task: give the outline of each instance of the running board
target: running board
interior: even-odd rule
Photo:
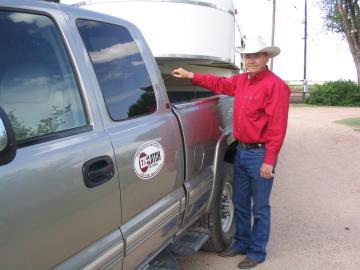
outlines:
[[[206,243],[209,238],[210,233],[208,229],[203,227],[191,227],[183,233],[175,242],[168,247],[168,248],[175,256],[179,256],[183,257],[187,256],[191,256],[201,249],[201,247]]]
[[[180,270],[180,268],[178,264],[174,255],[166,249],[165,249],[155,257],[149,264],[145,269],[146,270]]]

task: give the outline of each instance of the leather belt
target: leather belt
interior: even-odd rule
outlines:
[[[265,144],[259,143],[243,143],[239,141],[238,142],[238,146],[239,144],[240,148],[248,150],[252,149],[256,149],[265,147]]]

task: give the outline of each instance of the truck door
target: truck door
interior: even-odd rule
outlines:
[[[113,151],[110,141],[102,126],[100,117],[89,113],[90,109],[85,104],[94,103],[84,90],[90,84],[77,79],[67,48],[64,43],[65,37],[61,35],[57,23],[64,23],[62,15],[55,14],[45,15],[50,9],[43,9],[41,15],[33,13],[24,3],[20,11],[15,11],[10,7],[0,11],[0,104],[6,112],[11,122],[16,135],[18,151],[15,159],[10,163],[0,167],[0,269],[48,269],[62,265],[66,269],[80,269],[100,257],[103,261],[95,261],[99,267],[111,264],[121,270],[123,251],[121,234],[119,228],[121,221],[120,197]],[[60,20],[55,23],[54,17]]]
[[[166,244],[178,229],[181,221],[180,212],[184,210],[183,169],[183,151],[179,127],[167,101],[162,97],[160,85],[160,75],[155,62],[137,29],[119,20],[126,27],[104,22],[81,19],[76,22],[82,39],[88,51],[97,80],[100,89],[98,99],[103,101],[102,116],[106,130],[110,137],[114,148],[119,176],[121,190],[122,218],[123,223],[121,227],[126,244],[124,269],[133,269],[144,261],[151,257],[158,249]],[[113,18],[112,23],[117,22]]]

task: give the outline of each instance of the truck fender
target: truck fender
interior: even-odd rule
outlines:
[[[231,128],[223,131],[222,135],[217,142],[214,158],[214,167],[213,184],[208,204],[201,223],[207,227],[210,233],[208,241],[204,244],[203,249],[208,251],[219,252],[227,248],[232,243],[235,230],[234,215],[234,209],[232,200],[233,182],[233,168],[232,164],[227,162],[234,154],[234,146],[236,146],[236,142],[232,134]]]
[[[236,151],[236,147],[237,143],[236,139],[234,138],[232,128],[228,128],[223,130],[222,134],[218,140],[216,146],[214,157],[214,161],[213,172],[214,173],[213,178],[214,179],[211,192],[206,210],[206,213],[208,213],[210,209],[214,199],[214,194],[216,191],[219,182],[221,181],[226,169],[229,169],[229,163],[233,163]]]

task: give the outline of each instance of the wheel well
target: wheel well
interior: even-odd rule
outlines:
[[[238,143],[237,140],[234,140],[229,146],[226,150],[224,157],[224,161],[228,163],[234,163],[235,156],[236,152],[236,147]]]

